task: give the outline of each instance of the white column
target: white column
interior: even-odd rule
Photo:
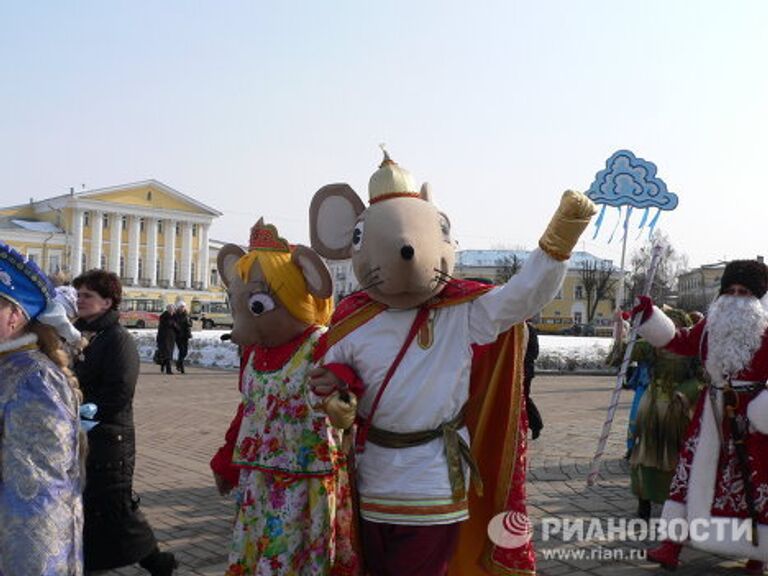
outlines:
[[[91,211],[91,238],[90,261],[90,268],[100,268],[101,266],[102,247],[103,237],[103,211]]]
[[[152,287],[157,285],[156,263],[157,259],[157,219],[153,218],[145,218],[145,228],[147,236],[147,254],[144,267],[145,273],[145,277],[149,279],[149,283]]]
[[[185,287],[189,290],[192,286],[191,266],[192,260],[192,225],[188,222],[184,222],[182,228],[181,259],[181,263],[180,270],[181,280],[185,283]]]
[[[173,286],[176,280],[174,274],[175,252],[175,236],[176,220],[164,220],[164,279],[168,281],[169,286]]]
[[[108,265],[108,270],[113,272],[119,275],[120,271],[121,234],[122,232],[122,216],[116,213],[110,213],[110,253]]]
[[[203,291],[209,288],[210,271],[209,268],[209,224],[203,224],[199,226],[199,242],[198,265],[198,273],[202,286]]]
[[[127,258],[126,275],[130,283],[134,285],[138,284],[138,263],[140,244],[140,218],[137,216],[130,216],[128,227],[128,251]]]
[[[72,237],[72,250],[70,260],[70,270],[73,277],[80,275],[83,272],[82,267],[83,241],[83,210],[79,208],[73,208],[73,214]]]

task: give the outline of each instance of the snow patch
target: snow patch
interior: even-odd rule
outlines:
[[[564,371],[606,369],[605,361],[613,342],[611,338],[599,337],[561,336],[539,335],[540,354],[536,363],[536,369],[543,370]],[[197,366],[231,369],[239,369],[238,347],[230,342],[220,340],[221,335],[229,332],[224,330],[194,331],[189,344],[188,362]],[[156,330],[152,329],[139,330],[131,328],[130,332],[136,340],[141,360],[145,362],[151,362],[156,346]]]

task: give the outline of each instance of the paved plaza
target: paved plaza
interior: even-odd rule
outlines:
[[[174,550],[181,563],[179,575],[223,575],[233,512],[233,502],[217,495],[207,462],[220,444],[238,401],[236,372],[189,367],[186,375],[161,375],[155,365],[143,364],[135,405],[138,453],[135,487],[163,549]],[[666,573],[641,559],[647,545],[642,542],[605,542],[595,539],[585,542],[564,542],[555,538],[542,542],[541,519],[589,520],[595,516],[603,529],[611,522],[634,518],[636,503],[629,490],[628,470],[624,460],[627,415],[632,393],[624,391],[599,482],[591,488],[586,485],[588,466],[603,420],[614,379],[606,376],[579,376],[539,375],[533,382],[533,395],[543,415],[545,427],[540,438],[530,443],[528,502],[537,546],[539,574],[546,576],[575,575],[628,576]],[[739,563],[686,548],[682,555],[683,563],[676,573],[684,576],[740,574]],[[132,567],[106,573],[127,576],[147,574],[138,568]]]

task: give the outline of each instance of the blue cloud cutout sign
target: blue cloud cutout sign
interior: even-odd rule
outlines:
[[[621,150],[614,153],[606,162],[606,168],[597,173],[596,177],[586,194],[595,203],[608,205],[616,207],[627,206],[638,208],[658,208],[662,210],[672,210],[677,207],[678,200],[677,195],[668,191],[665,182],[656,176],[657,169],[654,163],[636,157],[631,151]]]

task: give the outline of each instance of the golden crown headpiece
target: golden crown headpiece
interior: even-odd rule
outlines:
[[[383,145],[381,146],[384,156],[384,158],[377,171],[373,173],[369,181],[369,200],[370,204],[389,199],[406,197],[421,198],[411,174],[392,160]]]
[[[290,253],[290,246],[288,242],[280,236],[275,226],[271,224],[265,224],[261,217],[250,231],[249,251],[264,250]]]

